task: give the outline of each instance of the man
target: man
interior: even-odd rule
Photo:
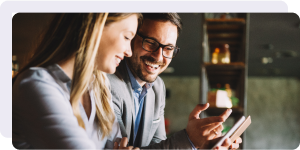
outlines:
[[[179,51],[179,49],[176,45],[177,38],[182,27],[180,18],[177,13],[153,14],[145,13],[142,25],[139,26],[137,33],[131,44],[133,53],[131,58],[127,58],[121,62],[114,75],[108,75],[111,85],[112,99],[114,103],[115,114],[120,124],[123,137],[129,137],[129,145],[133,145],[136,147],[164,149],[180,149],[211,148],[217,139],[213,139],[219,137],[221,133],[222,127],[221,123],[225,121],[230,114],[231,110],[226,111],[220,116],[200,119],[199,114],[204,110],[208,108],[208,104],[202,105],[197,105],[189,117],[189,121],[186,129],[180,131],[173,134],[170,138],[166,138],[164,119],[165,95],[165,86],[162,80],[158,75],[164,71]],[[223,146],[229,146],[231,142],[226,140]],[[232,147],[237,148],[236,145]]]

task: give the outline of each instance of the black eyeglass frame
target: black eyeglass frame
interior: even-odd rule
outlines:
[[[166,58],[172,59],[173,58],[180,52],[180,48],[177,46],[174,47],[174,52],[176,52],[172,57],[168,57],[164,56],[164,55],[163,51],[164,47],[169,46],[171,45],[164,45],[160,43],[154,39],[150,37],[143,36],[142,34],[138,33],[136,33],[137,35],[143,38],[142,45],[142,47],[145,51],[150,52],[156,52],[161,46],[162,48],[162,55]],[[146,38],[149,39],[153,40],[159,44],[158,48],[156,50],[152,51],[147,50],[144,48],[144,44],[143,44]]]

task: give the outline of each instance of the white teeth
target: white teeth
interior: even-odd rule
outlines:
[[[146,64],[153,68],[157,69],[159,66],[160,65],[156,65],[151,63],[147,61],[145,61]]]

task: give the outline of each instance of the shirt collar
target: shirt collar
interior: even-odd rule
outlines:
[[[61,67],[57,64],[54,64],[47,67],[47,69],[49,69],[55,77],[65,83],[71,81],[71,80],[65,73]]]
[[[126,65],[126,66],[129,76],[131,83],[132,88],[134,91],[138,91],[141,92],[142,90],[142,88],[138,82],[133,75],[130,69],[127,64],[126,60],[124,60]],[[147,90],[153,86],[153,83],[146,83],[144,86]]]

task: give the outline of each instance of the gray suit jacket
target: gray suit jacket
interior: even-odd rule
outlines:
[[[166,136],[164,120],[165,96],[165,87],[164,83],[160,77],[156,77],[158,78],[153,82],[153,86],[149,89],[147,94],[145,98],[144,107],[144,112],[143,116],[144,124],[142,131],[142,136],[141,143],[140,147],[151,149],[153,148],[158,149],[192,149],[191,143],[190,143],[184,130],[179,131],[169,138],[167,140]],[[119,122],[123,138],[124,137],[130,137],[132,126],[134,126],[134,98],[132,94],[133,90],[130,81],[125,62],[124,59],[120,64],[115,74],[107,75],[110,81],[111,87],[112,98],[114,105],[114,110],[117,118]]]

